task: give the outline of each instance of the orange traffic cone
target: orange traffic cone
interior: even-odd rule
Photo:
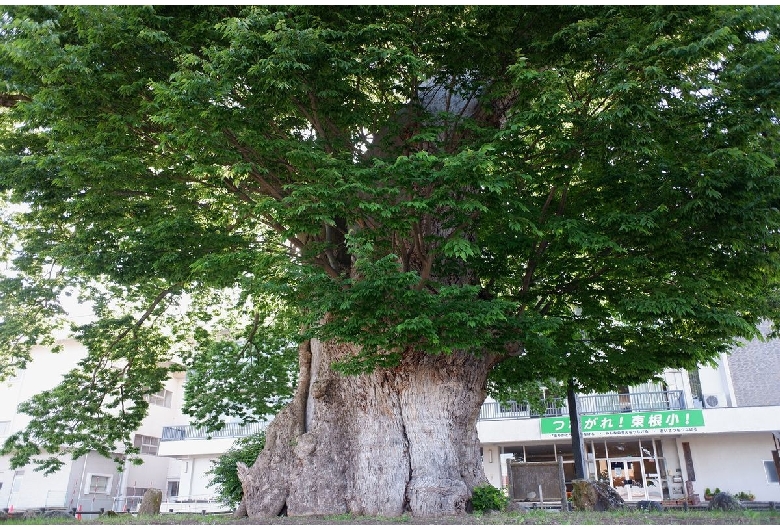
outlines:
[[[78,512],[76,516],[77,519],[80,520],[82,519],[82,516],[80,512],[82,511],[82,505],[79,505],[78,508]]]

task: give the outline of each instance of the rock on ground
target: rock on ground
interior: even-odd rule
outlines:
[[[145,492],[138,510],[138,515],[158,515],[160,512],[162,497],[162,493],[161,489],[151,488]]]
[[[605,483],[592,480],[573,480],[572,504],[575,510],[592,511],[606,511],[618,509],[624,507],[624,502],[622,498],[615,489]]]

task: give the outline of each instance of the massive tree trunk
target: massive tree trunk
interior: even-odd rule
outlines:
[[[240,466],[239,473],[244,491],[244,506],[248,515],[302,515],[351,513],[358,515],[397,516],[409,511],[414,517],[461,513],[466,510],[474,487],[485,481],[475,423],[485,396],[485,384],[492,357],[476,357],[463,353],[432,357],[422,352],[408,352],[399,366],[359,376],[345,376],[329,368],[333,361],[356,352],[349,346],[312,341],[300,346],[301,378],[293,402],[280,413],[268,427],[265,448],[251,468]]]

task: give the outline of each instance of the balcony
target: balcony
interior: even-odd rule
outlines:
[[[224,428],[218,431],[208,432],[205,428],[188,425],[163,427],[161,441],[203,440],[219,438],[240,438],[266,430],[267,422],[262,422],[250,424],[230,423],[226,424]]]
[[[687,408],[683,391],[673,391],[648,392],[621,394],[582,395],[577,397],[577,406],[580,414],[596,414],[667,410],[683,410]],[[547,417],[568,415],[568,404],[564,398],[545,401],[541,410],[533,408],[527,403],[510,402],[505,404],[494,402],[483,404],[479,416],[479,421],[492,420]]]
[[[265,430],[268,422],[260,422],[251,424],[229,423],[219,431],[209,432],[204,428],[199,428],[191,425],[169,426],[163,427],[161,441],[159,445],[158,456],[185,458],[221,454],[230,449],[236,439],[242,438]]]

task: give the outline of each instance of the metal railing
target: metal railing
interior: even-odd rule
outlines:
[[[568,407],[564,398],[549,400],[544,403],[541,409],[533,407],[528,403],[509,402],[505,403],[494,402],[484,403],[481,408],[479,420],[487,420],[521,418],[536,418],[545,416],[559,416],[568,414]]]
[[[683,391],[646,392],[623,394],[606,394],[577,396],[578,413],[583,414],[597,414],[665,410],[686,410],[686,405]],[[564,398],[546,401],[541,409],[534,408],[527,403],[510,402],[506,403],[491,402],[482,404],[479,420],[490,420],[563,416],[568,415],[568,405]]]
[[[580,414],[617,413],[628,412],[636,412],[666,410],[682,410],[686,409],[684,394],[680,389],[672,391],[645,392],[618,394],[586,395],[577,397],[578,410]]]
[[[221,505],[221,501],[213,494],[204,494],[200,495],[180,496],[167,496],[162,499],[161,505],[172,504],[194,504]],[[144,496],[122,496],[114,497],[113,509],[117,512],[137,512]]]
[[[190,439],[232,438],[240,438],[263,431],[267,426],[267,422],[249,424],[231,423],[226,424],[224,428],[210,433],[206,428],[189,425],[173,426],[169,426],[163,427],[161,441],[178,441]]]

